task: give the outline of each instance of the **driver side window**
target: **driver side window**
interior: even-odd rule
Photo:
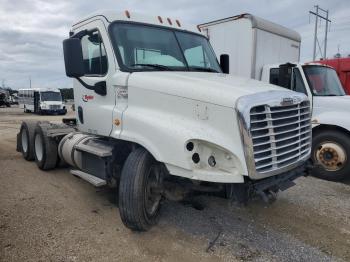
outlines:
[[[306,96],[307,94],[306,89],[301,75],[299,69],[294,69],[293,71],[292,86],[292,90],[297,92],[304,93]]]
[[[297,92],[306,94],[307,96],[307,92],[301,75],[299,69],[295,68],[293,70],[291,87],[290,89]],[[280,85],[279,84],[279,68],[271,68],[270,71],[270,83],[272,84],[282,86]]]
[[[85,71],[85,76],[102,76],[106,74],[108,69],[107,58],[105,48],[101,36],[97,30],[90,34],[82,37],[81,42],[83,54],[83,58]]]

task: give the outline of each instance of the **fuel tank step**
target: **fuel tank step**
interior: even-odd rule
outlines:
[[[70,173],[79,177],[88,182],[96,187],[106,186],[106,181],[102,179],[84,172],[79,170],[70,170]]]

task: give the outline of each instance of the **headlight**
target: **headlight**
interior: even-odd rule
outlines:
[[[199,168],[200,169],[205,169],[210,170],[214,168],[219,170],[228,172],[232,172],[233,169],[237,168],[241,168],[239,161],[236,156],[224,149],[208,142],[199,140],[189,140],[185,145],[185,151],[188,155],[188,160],[192,163],[192,167],[195,169]]]

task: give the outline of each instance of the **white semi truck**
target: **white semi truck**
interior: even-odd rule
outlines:
[[[336,181],[350,177],[350,120],[348,111],[350,107],[350,96],[346,96],[334,68],[314,63],[299,63],[301,38],[297,32],[255,16],[248,14],[243,14],[199,25],[200,29],[205,33],[218,56],[224,54],[229,56],[229,70],[230,74],[247,77],[278,85],[291,90],[306,94],[310,99],[312,108],[313,144],[312,158],[314,163],[312,174],[324,179]]]
[[[87,17],[74,24],[70,32],[70,37],[63,42],[66,75],[74,79],[74,93],[77,118],[64,120],[62,124],[43,122],[23,122],[18,137],[18,149],[27,160],[35,160],[39,168],[46,170],[54,168],[62,161],[73,167],[72,173],[95,185],[116,187],[119,200],[119,210],[123,223],[132,230],[144,231],[156,223],[162,199],[166,198],[177,199],[191,190],[224,192],[227,197],[235,197],[237,201],[244,202],[257,195],[266,200],[273,199],[278,191],[294,185],[293,180],[307,173],[311,149],[311,136],[310,103],[307,96],[262,82],[224,74],[206,37],[195,27],[187,26],[177,20],[155,16],[148,16],[127,12],[104,11]],[[225,70],[227,61],[223,60],[221,65]],[[289,121],[301,123],[296,126]]]

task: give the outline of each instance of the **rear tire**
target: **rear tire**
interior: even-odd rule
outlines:
[[[341,131],[333,130],[328,131],[316,133],[313,137],[312,153],[312,157],[314,164],[312,171],[312,175],[319,178],[331,181],[340,181],[350,176],[350,136]]]
[[[24,158],[29,161],[34,160],[34,134],[35,128],[38,122],[34,121],[23,121],[21,125],[20,132],[20,137],[19,135],[20,140],[21,140],[19,144],[20,146],[20,151],[21,151]]]
[[[119,210],[121,218],[125,226],[135,231],[145,231],[149,230],[151,226],[155,225],[158,221],[162,197],[161,192],[162,188],[161,165],[143,148],[138,148],[130,153],[124,165],[120,179],[119,190]]]
[[[38,124],[35,129],[34,136],[34,154],[36,163],[39,168],[43,170],[49,170],[55,168],[58,162],[58,146],[56,141],[52,138],[47,136],[47,128],[43,125]]]

